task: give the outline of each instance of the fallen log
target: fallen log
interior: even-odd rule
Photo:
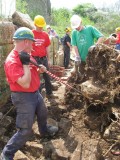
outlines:
[[[28,14],[24,14],[20,12],[16,11],[15,11],[12,16],[12,20],[13,24],[17,26],[18,28],[21,27],[28,27],[30,29],[34,29],[35,28],[32,20],[29,16]]]

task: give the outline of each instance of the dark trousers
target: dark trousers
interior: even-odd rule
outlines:
[[[64,50],[64,66],[66,69],[69,65],[70,59],[70,48],[66,45],[65,44],[63,48]]]
[[[42,97],[38,90],[37,92],[31,93],[13,92],[12,92],[11,96],[13,105],[16,107],[17,114],[16,121],[16,126],[18,130],[12,137],[8,142],[6,146],[4,147],[3,152],[10,160],[13,160],[14,155],[29,139],[32,134],[32,126],[34,122],[34,117],[36,113],[38,125],[39,131],[42,135],[43,134],[47,131],[47,110]]]
[[[50,78],[48,74],[47,73],[43,73],[43,76],[45,83],[46,94],[50,95],[51,93],[52,95],[52,87]],[[47,57],[41,57],[43,58],[38,57],[34,57],[38,64],[43,64],[47,69],[48,71],[49,69]]]
[[[115,49],[120,50],[120,44],[116,44]]]

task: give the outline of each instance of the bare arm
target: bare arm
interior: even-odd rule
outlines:
[[[29,65],[23,65],[24,75],[17,80],[17,83],[24,88],[29,88],[31,80],[31,74],[30,70]]]
[[[74,46],[75,56],[78,57],[80,56],[78,50],[77,46]]]
[[[66,42],[69,47],[71,48],[71,46],[70,42]]]
[[[96,44],[98,44],[103,43],[104,39],[104,37],[100,37],[97,41]]]

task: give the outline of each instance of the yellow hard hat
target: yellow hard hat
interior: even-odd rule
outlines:
[[[42,27],[46,26],[46,22],[43,16],[39,15],[37,15],[34,19],[34,25],[36,25],[38,27]]]
[[[118,27],[114,30],[116,31],[120,31],[120,27]]]
[[[66,32],[71,32],[71,28],[67,27],[65,29]]]

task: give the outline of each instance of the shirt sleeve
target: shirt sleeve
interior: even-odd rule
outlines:
[[[104,36],[99,30],[92,26],[91,25],[92,31],[92,33],[95,39],[96,38],[97,39]]]
[[[6,71],[7,69],[7,78],[9,82],[12,81],[10,82],[15,83],[18,79],[24,75],[23,68],[22,67],[17,65],[18,64],[12,64],[8,67],[7,67]]]
[[[66,37],[66,42],[69,42],[70,44],[70,40],[71,41],[69,36]]]

